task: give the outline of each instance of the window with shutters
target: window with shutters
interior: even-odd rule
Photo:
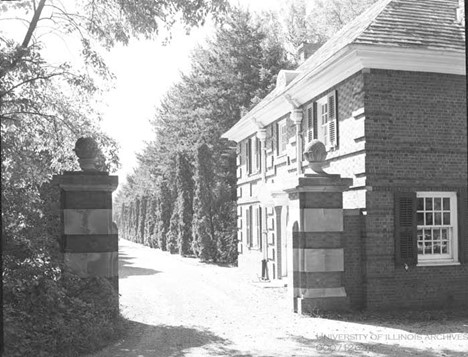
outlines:
[[[328,150],[336,148],[338,144],[337,117],[337,91],[333,91],[306,107],[306,113],[307,125],[306,138],[307,142],[317,139],[323,142]]]
[[[457,201],[457,197],[455,192],[417,192],[416,197],[417,246],[418,254],[418,264],[425,264],[449,262],[458,262]]]

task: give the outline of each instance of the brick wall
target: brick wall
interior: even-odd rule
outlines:
[[[353,190],[343,194],[344,208],[363,208],[365,204],[365,143],[362,139],[364,135],[364,116],[353,116],[353,112],[363,108],[364,104],[364,78],[362,73],[358,73],[331,88],[303,105],[304,107],[326,95],[333,90],[337,90],[338,116],[338,138],[339,144],[336,150],[328,153],[328,157],[326,171],[330,173],[338,173],[343,177],[353,178]],[[267,182],[277,182],[281,179],[297,175],[296,171],[295,128],[288,115],[279,118],[267,128],[266,148],[267,154],[266,174]],[[250,205],[256,207],[263,204],[257,200],[258,186],[261,182],[261,173],[254,173],[248,176],[245,155],[246,139],[238,144],[238,205],[242,205],[244,211]],[[246,245],[246,228],[245,215],[239,215],[238,230],[239,236],[242,240],[241,247],[242,251],[239,260],[239,266],[251,265],[251,259],[256,262],[259,258],[257,251],[248,249]],[[277,243],[276,231],[268,230],[268,241],[275,242],[268,246],[268,266],[271,279],[274,271],[276,279],[281,266],[279,258],[281,254],[281,247]],[[288,144],[285,156],[277,156],[276,139],[277,122],[286,119],[288,127]],[[279,222],[273,214],[268,220],[272,219],[275,230]],[[305,133],[306,127],[304,118],[303,127],[303,133]],[[307,163],[303,161],[303,168]],[[275,256],[273,260],[273,248]]]
[[[344,216],[343,225],[344,231],[343,236],[344,242],[344,264],[345,268],[344,275],[344,280],[346,292],[350,300],[350,307],[354,309],[360,309],[364,307],[364,294],[362,264],[363,264],[362,255],[362,245],[363,243],[361,238],[362,218],[363,218],[359,209],[354,209],[352,210],[344,210]]]
[[[405,271],[402,266],[395,267],[394,220],[394,192],[399,190],[410,191],[454,191],[467,185],[467,147],[466,76],[379,70],[364,74],[365,94],[366,185],[373,187],[366,193],[367,213],[365,227],[365,283],[367,307],[371,309],[378,308],[419,308],[461,305],[468,305],[468,265],[448,266],[417,266]]]
[[[373,70],[364,75],[365,89],[365,125],[367,185],[373,186],[430,185],[438,186],[467,184],[467,119],[466,96],[466,76],[379,70]]]

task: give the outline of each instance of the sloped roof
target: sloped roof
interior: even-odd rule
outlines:
[[[465,51],[465,35],[464,26],[456,22],[456,9],[458,6],[458,0],[398,0],[390,2],[385,8],[367,28],[362,34],[355,39],[354,43],[366,44],[395,45],[405,47],[410,47],[460,51]]]
[[[359,44],[434,49],[449,51],[465,51],[465,26],[456,22],[456,9],[458,5],[458,0],[380,0],[366,11],[345,26],[300,66],[296,71],[304,72],[293,81],[298,82],[303,76],[328,59],[344,47],[350,44]]]
[[[237,125],[250,117],[263,108],[294,86],[349,45],[358,45],[401,48],[436,50],[455,53],[465,53],[465,24],[457,23],[456,10],[459,5],[459,0],[380,0],[359,16],[344,27],[330,39],[300,66],[295,70],[300,73],[284,88],[277,88],[271,92],[235,125],[229,132],[233,131]]]

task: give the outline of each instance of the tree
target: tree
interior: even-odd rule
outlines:
[[[24,0],[0,5],[3,14],[12,10],[18,21],[27,21],[29,25],[22,40],[17,43],[11,39],[2,31],[0,35],[0,108],[2,138],[2,168],[5,175],[2,179],[2,184],[14,182],[13,191],[31,186],[30,195],[23,195],[25,202],[19,202],[16,207],[27,207],[33,196],[37,196],[35,188],[60,170],[76,168],[71,151],[76,139],[81,136],[93,136],[101,143],[101,148],[108,160],[107,168],[115,169],[117,160],[115,143],[99,131],[96,125],[99,121],[99,113],[93,110],[96,106],[93,100],[100,90],[89,73],[91,69],[105,79],[112,78],[96,49],[97,43],[109,48],[117,43],[127,44],[131,36],[155,37],[163,26],[169,31],[178,18],[188,28],[201,24],[210,12],[216,19],[226,6],[226,0],[176,1],[140,1],[137,7],[133,1],[87,1],[65,6],[62,1],[44,0],[33,2]],[[45,28],[51,33],[64,37],[72,35],[71,39],[79,38],[82,46],[83,63],[87,66],[87,71],[78,71],[67,64],[52,65],[44,60],[41,55],[42,46],[37,39],[43,35]],[[18,227],[15,217],[27,216],[13,209],[11,214],[3,215],[7,227]],[[3,208],[14,203],[8,191],[2,196]],[[20,183],[15,181],[15,177],[21,177]]]
[[[136,242],[143,244],[148,245],[147,242],[148,237],[145,236],[145,231],[147,214],[148,198],[147,196],[142,196],[141,199],[139,218],[138,227],[137,237]]]
[[[92,136],[97,140],[103,153],[103,169],[113,172],[118,164],[116,143],[99,130],[100,113],[95,109],[101,90],[112,77],[99,53],[99,45],[109,48],[118,43],[127,44],[131,36],[154,38],[164,26],[168,30],[179,18],[187,28],[203,23],[208,13],[216,15],[226,6],[226,0],[183,0],[101,1],[89,0],[72,4],[67,2],[50,0],[22,1],[0,3],[2,30],[12,9],[14,16],[21,14],[17,21],[27,21],[28,28],[22,38],[15,41],[3,31],[0,34],[0,98],[2,193],[2,238],[4,258],[4,301],[5,321],[9,322],[6,338],[9,355],[35,355],[39,350],[45,355],[72,355],[89,352],[77,349],[99,347],[112,330],[115,316],[98,304],[90,304],[79,295],[85,288],[80,279],[75,279],[63,271],[58,252],[56,221],[46,218],[51,216],[47,200],[55,197],[52,189],[45,189],[52,176],[66,170],[74,170],[78,168],[72,150],[76,140],[82,136]],[[79,41],[81,45],[82,68],[74,68],[68,63],[56,64],[47,63],[42,55],[46,42],[38,42],[48,32],[60,36],[68,42]],[[143,227],[144,212],[139,212],[138,199],[134,196],[121,207],[120,220],[126,227],[123,231],[129,238],[136,238]],[[90,323],[97,329],[89,329],[93,334],[78,328]],[[109,288],[102,280],[98,290]],[[40,333],[35,327],[39,324],[46,327]],[[144,175],[136,175],[133,179],[139,180]]]
[[[167,235],[167,249],[171,254],[175,254],[176,253],[180,250],[179,245],[179,230],[178,232],[179,226],[179,221],[180,219],[179,214],[178,205],[173,206],[172,216],[171,214],[169,229]]]
[[[242,110],[249,109],[275,87],[278,70],[292,68],[279,36],[270,36],[261,24],[261,19],[255,19],[245,11],[234,9],[217,29],[215,35],[205,46],[197,48],[192,55],[192,67],[190,72],[182,76],[182,80],[169,90],[156,112],[153,122],[156,134],[154,141],[150,142],[139,157],[139,166],[135,173],[140,177],[134,179],[142,184],[141,189],[156,194],[161,205],[158,210],[158,239],[166,235],[169,251],[179,249],[184,254],[184,231],[197,229],[188,238],[194,237],[193,248],[201,250],[202,231],[210,219],[212,245],[208,259],[234,262],[237,256],[236,219],[235,215],[236,185],[235,145],[219,137],[240,118]],[[203,163],[212,174],[206,174],[212,182],[205,188],[201,185],[206,178],[200,179],[196,190],[211,191],[211,218],[205,216],[207,202],[195,201],[193,208],[200,210],[193,221],[189,219],[188,210],[182,209],[189,200],[188,193],[194,194],[193,188],[184,196],[180,191],[180,166],[176,159],[182,151],[188,162],[196,162],[197,150],[200,142],[206,143],[211,152]],[[166,221],[159,217],[168,205],[163,203],[169,195],[165,194],[158,188],[153,188],[151,182],[157,181],[178,184],[172,191],[176,206],[172,209]],[[148,171],[151,180],[143,179]],[[200,194],[199,198],[206,198],[206,194]],[[174,237],[180,237],[178,243]],[[184,187],[191,185],[187,182]]]
[[[172,202],[173,202],[171,193],[165,180],[161,179],[158,184],[157,194],[159,198],[158,203],[156,217],[157,223],[157,240],[159,248],[164,251],[168,249],[167,237],[170,227],[171,216],[172,210]]]
[[[158,247],[156,227],[157,211],[157,204],[158,206],[157,198],[153,195],[148,196],[148,207],[147,211],[145,229],[144,236],[145,240],[145,244],[152,248],[156,248]]]
[[[176,170],[177,200],[174,210],[177,210],[177,216],[178,220],[177,225],[179,255],[184,256],[191,254],[192,228],[193,206],[193,191],[192,168],[188,161],[186,155],[182,152],[177,153]]]
[[[193,207],[193,231],[192,229],[193,240],[192,245],[194,253],[204,261],[216,259],[216,239],[213,218],[214,220],[214,171],[212,165],[212,158],[210,150],[206,144],[203,144],[198,147],[196,159],[195,174],[194,180],[195,184]]]
[[[297,0],[291,0],[281,14],[286,40],[285,46],[296,56],[297,49],[303,42],[322,44],[338,31],[347,23],[359,15],[378,0],[317,0],[313,1]]]

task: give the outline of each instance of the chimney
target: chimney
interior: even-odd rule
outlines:
[[[461,24],[464,25],[465,19],[465,4],[464,0],[459,0],[458,6],[456,10],[456,21]]]
[[[303,42],[299,47],[297,52],[298,54],[299,64],[301,64],[317,51],[322,45],[321,43],[313,43]]]

